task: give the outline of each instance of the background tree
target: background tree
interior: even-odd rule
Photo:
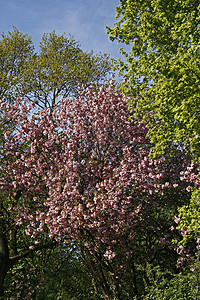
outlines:
[[[111,40],[116,40],[132,47],[129,53],[124,53],[127,59],[127,63],[119,62],[118,69],[127,77],[127,83],[124,87],[124,91],[130,95],[130,108],[136,111],[136,115],[145,120],[148,120],[148,134],[155,145],[152,151],[159,155],[164,152],[167,147],[174,144],[184,146],[194,155],[196,160],[199,160],[200,138],[199,126],[200,120],[199,108],[200,106],[200,92],[199,88],[200,84],[200,57],[199,53],[200,45],[200,30],[199,26],[200,18],[200,6],[199,1],[195,0],[181,1],[177,0],[163,1],[158,0],[149,1],[121,0],[117,12],[116,18],[118,19],[113,28],[108,28],[108,33]]]
[[[26,69],[24,75],[24,96],[31,100],[36,102],[40,107],[53,107],[63,98],[77,95],[77,90],[78,84],[84,84],[84,86],[88,86],[92,82],[99,84],[103,82],[111,70],[111,65],[109,59],[109,55],[105,54],[101,54],[94,55],[93,52],[83,52],[80,48],[80,46],[73,37],[67,38],[63,35],[59,36],[52,32],[52,33],[43,35],[40,45],[40,52],[27,62]]]
[[[109,55],[100,53],[94,56],[93,52],[85,52],[81,50],[80,46],[71,35],[68,39],[65,35],[58,35],[54,32],[43,35],[39,48],[39,53],[35,52],[31,38],[26,35],[21,33],[15,28],[11,31],[7,35],[3,34],[0,43],[1,62],[0,67],[0,98],[14,101],[18,97],[22,96],[28,100],[35,101],[40,108],[45,107],[53,107],[64,97],[75,95],[78,84],[88,85],[92,81],[97,84],[104,81],[111,70]]]
[[[59,247],[56,250],[49,260],[46,266],[45,279],[43,284],[43,288],[40,293],[37,293],[37,299],[41,300],[46,299],[60,299],[58,298],[69,300],[96,300],[97,298],[93,287],[92,280],[88,273],[83,263],[80,253],[80,250],[74,242],[72,243],[66,244]],[[52,263],[55,266],[52,269]]]
[[[33,44],[31,38],[27,34],[23,34],[19,32],[15,27],[12,32],[8,32],[7,35],[3,33],[1,35],[2,37],[0,41],[0,99],[3,98],[9,101],[15,99],[20,96],[22,89],[22,83],[25,69],[25,65],[28,60],[34,55],[34,49]]]

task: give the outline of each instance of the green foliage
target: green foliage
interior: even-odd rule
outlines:
[[[199,130],[200,116],[199,112],[200,102],[200,57],[199,53],[200,47],[200,30],[199,26],[200,16],[200,5],[198,0],[161,0],[142,0],[138,1],[134,0],[121,0],[120,5],[117,9],[117,14],[118,22],[114,23],[114,28],[108,28],[107,31],[111,40],[117,39],[120,42],[131,45],[131,50],[129,54],[125,54],[128,63],[124,64],[119,60],[118,67],[119,71],[126,76],[127,82],[124,86],[124,90],[130,97],[130,108],[136,112],[136,116],[148,120],[149,134],[153,143],[155,143],[154,152],[157,156],[163,153],[169,145],[185,145],[192,154],[198,159],[200,152],[200,134]]]
[[[97,300],[96,296],[94,295],[94,291],[92,285],[92,281],[83,266],[80,254],[74,244],[70,244],[61,246],[55,250],[53,254],[49,260],[46,266],[45,280],[44,289],[38,294],[37,299],[40,300],[46,299],[67,300]]]
[[[12,269],[10,269],[6,277],[4,286],[5,288],[5,295],[6,299],[37,299],[38,290],[39,291],[44,289],[45,280],[44,276],[45,268],[45,264],[47,263],[50,252],[49,250],[45,250],[40,252],[36,252],[34,256],[31,256],[19,261],[14,265]]]
[[[13,31],[8,33],[7,35],[3,34],[0,43],[0,97],[10,101],[17,97],[22,96],[26,99],[36,102],[39,107],[48,107],[53,108],[62,98],[74,95],[77,93],[78,84],[88,85],[92,82],[99,84],[103,82],[111,70],[111,65],[109,55],[102,53],[96,55],[92,52],[86,52],[82,51],[79,45],[71,35],[68,39],[65,35],[58,35],[54,32],[48,34],[44,34],[40,42],[39,53],[34,52],[33,44],[30,37],[25,34],[20,33],[15,27]]]
[[[134,117],[147,123],[149,129],[148,134],[154,146],[151,153],[154,157],[181,147],[186,149],[194,161],[199,161],[200,151],[200,88],[200,30],[199,26],[200,16],[200,3],[196,0],[138,0],[121,0],[118,8],[117,6],[116,22],[112,28],[107,28],[110,40],[115,40],[131,47],[129,54],[121,49],[126,59],[126,63],[119,59],[116,66],[120,74],[126,77],[123,90],[129,97],[129,107],[134,113]],[[143,299],[199,299],[198,278],[195,274],[181,274],[175,275],[173,271],[168,277],[166,267],[161,276],[155,273],[146,291],[148,295]],[[184,235],[181,243],[185,244],[197,237],[200,230],[199,219],[199,191],[194,191],[189,205],[179,209],[180,224],[178,229],[183,232],[187,230],[188,234]]]
[[[22,88],[22,82],[24,74],[25,66],[26,62],[33,56],[34,47],[30,38],[27,34],[22,34],[14,27],[13,31],[8,33],[6,36],[3,32],[1,35],[2,37],[0,41],[0,98],[5,98],[8,100],[14,99],[19,96]]]
[[[104,80],[110,69],[109,55],[103,54],[94,55],[93,52],[88,53],[81,50],[79,45],[71,35],[69,39],[64,35],[59,36],[52,32],[53,33],[43,35],[40,45],[40,52],[37,54],[27,63],[24,75],[24,94],[30,99],[32,99],[43,107],[54,107],[60,99],[77,94],[77,90],[78,84],[88,85],[92,82],[99,83]]]
[[[183,206],[179,209],[179,213],[178,217],[180,218],[180,223],[178,227],[177,225],[177,229],[188,232],[184,235],[180,243],[185,245],[188,242],[193,238],[198,236],[200,232],[200,190],[194,190],[192,193],[190,204],[187,206]]]
[[[198,300],[200,295],[199,296],[198,284],[199,286],[198,277],[195,273],[187,273],[171,274],[163,273],[158,268],[154,274],[154,278],[152,278],[151,286],[146,289],[147,294],[141,299],[148,300],[161,300],[159,299],[168,300]]]

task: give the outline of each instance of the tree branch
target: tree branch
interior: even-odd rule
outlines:
[[[55,241],[51,241],[53,242],[48,242],[50,243],[40,245],[34,246],[34,249],[30,249],[26,251],[15,256],[9,258],[10,263],[13,264],[17,262],[19,260],[32,254],[37,251],[44,249],[52,248],[53,246],[57,244],[57,242]]]

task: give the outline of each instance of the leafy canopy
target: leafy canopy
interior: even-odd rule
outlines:
[[[30,101],[34,101],[38,107],[42,108],[47,107],[54,108],[63,97],[71,96],[77,93],[78,84],[83,84],[87,86],[92,82],[98,85],[104,81],[111,70],[109,55],[104,53],[95,54],[92,52],[84,52],[80,47],[79,43],[71,35],[69,38],[64,35],[58,35],[54,32],[43,35],[39,47],[39,53],[35,52],[31,38],[26,35],[19,32],[15,27],[12,32],[8,32],[7,36],[3,33],[0,42],[0,97],[9,101],[14,101],[17,97],[22,96]]]
[[[198,0],[148,0],[150,1],[142,0],[138,1],[134,0],[121,0],[117,12],[116,18],[118,19],[113,28],[108,28],[107,31],[111,40],[117,40],[127,45],[131,45],[131,49],[130,53],[124,53],[127,59],[127,63],[119,61],[117,66],[120,72],[124,74],[127,79],[127,83],[124,87],[124,91],[130,95],[130,109],[136,109],[136,116],[149,121],[149,135],[153,143],[155,143],[154,152],[159,155],[164,152],[167,147],[172,144],[185,146],[198,159],[200,152],[200,133],[199,129],[200,117],[200,113],[199,109],[200,103],[200,57],[199,53],[200,47],[200,30],[199,26],[200,16],[200,5]]]
[[[30,37],[26,34],[21,34],[15,27],[12,32],[8,32],[7,35],[3,33],[1,34],[0,47],[0,97],[9,100],[13,98],[14,99],[19,96],[22,87],[21,83],[23,79],[25,67],[26,62],[33,56],[34,50],[33,44]]]

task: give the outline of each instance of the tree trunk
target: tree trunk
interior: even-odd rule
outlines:
[[[137,286],[137,281],[136,272],[136,268],[134,262],[134,257],[133,255],[132,262],[132,267],[133,281],[134,292],[135,294],[137,300],[139,296]]]
[[[4,287],[3,289],[4,281],[4,280],[9,269],[9,254],[7,242],[6,235],[2,233],[0,233],[0,298],[2,297],[3,299],[4,291]]]

